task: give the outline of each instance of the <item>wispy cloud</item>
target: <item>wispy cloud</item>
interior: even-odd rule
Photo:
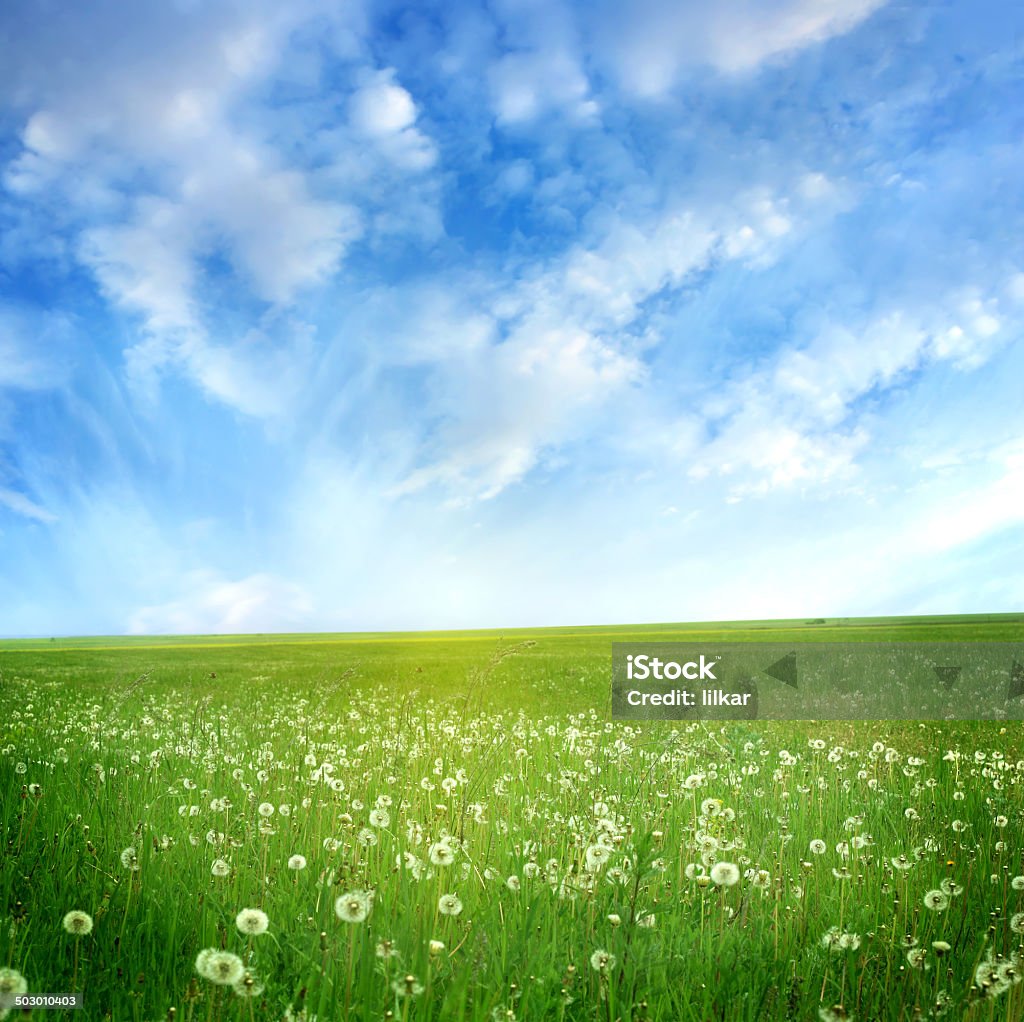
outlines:
[[[152,10],[106,1],[0,14],[0,131],[0,603],[11,631],[192,631],[541,622],[1005,607],[1021,594],[1009,571],[1021,542],[1019,446],[1024,420],[1015,382],[1024,370],[1024,265],[1018,59],[1005,6],[913,8],[870,0],[696,3],[459,3],[400,12],[369,4],[180,4]],[[678,580],[706,578],[699,593]]]

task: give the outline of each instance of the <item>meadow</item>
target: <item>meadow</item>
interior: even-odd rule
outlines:
[[[1024,726],[1015,721],[611,721],[610,648],[612,641],[1022,641],[1024,616],[735,623],[402,634],[0,640],[0,993],[82,991],[84,1020],[341,1020],[753,1020],[1024,1019]]]

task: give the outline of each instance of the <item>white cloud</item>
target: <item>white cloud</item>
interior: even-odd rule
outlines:
[[[588,120],[599,112],[598,104],[590,97],[589,83],[577,60],[566,51],[546,50],[541,52],[513,53],[501,58],[490,68],[490,82],[497,121],[505,125],[525,124],[552,110],[559,110],[576,120]]]
[[[715,4],[668,3],[663,0],[641,0],[626,7],[603,4],[593,22],[598,53],[611,65],[626,90],[643,97],[660,97],[673,88],[687,70],[709,65],[726,74],[751,72],[768,60],[789,54],[850,31],[884,4],[885,0],[785,0],[767,5],[756,0],[721,0]]]
[[[484,288],[473,300],[502,340],[460,355],[454,349],[431,371],[431,400],[423,409],[438,422],[421,463],[392,492],[404,494],[439,485],[457,501],[492,498],[543,463],[557,448],[585,434],[594,422],[645,380],[644,352],[659,340],[646,321],[645,304],[654,295],[679,289],[690,276],[720,257],[765,265],[802,225],[827,189],[820,186],[811,199],[791,198],[762,189],[743,194],[734,204],[697,211],[683,206],[645,217],[607,216],[594,231],[595,239],[577,244],[549,266],[524,276],[512,286]],[[837,470],[856,445],[819,442],[815,451],[796,457],[790,437],[756,423],[763,440],[756,462],[780,481]],[[692,427],[673,413],[661,429],[683,436],[665,444],[692,450]],[[736,247],[730,242],[744,224],[756,224],[746,245]]]
[[[33,322],[27,313],[13,308],[0,308],[0,390],[7,388],[28,391],[47,390],[58,386],[65,381],[71,367],[68,346],[71,326],[63,315],[55,312]]]
[[[437,445],[447,453],[412,473],[392,491],[396,495],[411,494],[434,484],[442,484],[460,502],[467,499],[489,499],[523,478],[537,464],[543,450],[584,431],[588,417],[641,374],[639,362],[586,331],[526,321],[501,344],[486,350],[457,368],[447,367],[439,383],[441,404],[448,414]]]
[[[39,504],[33,501],[22,493],[0,486],[0,505],[17,514],[45,524],[51,524],[57,521],[57,516]]]
[[[297,629],[303,627],[312,608],[309,597],[300,586],[270,574],[258,573],[236,580],[225,579],[212,572],[200,571],[185,576],[188,593],[178,599],[155,605],[141,607],[131,615],[128,630],[130,634],[185,634],[208,633],[226,634]]]
[[[381,137],[397,133],[413,126],[417,117],[416,106],[410,94],[394,81],[395,69],[389,69],[375,76],[371,81],[354,93],[350,101],[352,122],[357,130],[372,137]]]
[[[85,38],[65,43],[79,58],[61,65],[51,79],[35,79],[32,67],[15,67],[12,74],[24,77],[22,103],[32,109],[22,133],[23,152],[5,169],[5,187],[22,198],[63,202],[74,220],[84,225],[75,250],[113,304],[140,316],[145,329],[126,357],[136,377],[152,386],[167,365],[196,371],[207,390],[225,400],[242,394],[238,386],[210,385],[224,376],[227,346],[207,342],[209,290],[202,261],[217,258],[230,264],[245,295],[280,307],[292,304],[303,290],[321,284],[337,270],[349,245],[362,231],[361,219],[351,205],[334,194],[321,194],[316,175],[288,164],[273,144],[267,116],[239,116],[249,97],[279,67],[293,30],[316,9],[303,2],[284,12],[254,5],[245,11],[216,9],[181,18],[165,12],[177,28],[142,60],[132,50],[91,51]],[[135,43],[154,27],[134,25]],[[265,402],[245,399],[240,407],[247,411]],[[95,33],[104,19],[98,16],[87,28]]]
[[[930,507],[902,538],[907,550],[931,556],[948,551],[1006,529],[1024,524],[1024,443],[1016,441],[991,452],[982,468],[988,479],[978,481],[963,491],[945,496],[938,511]]]
[[[91,268],[104,291],[112,301],[128,310],[142,315],[148,328],[155,333],[197,329],[198,325],[193,297],[195,274],[193,246],[196,242],[187,212],[178,204],[160,198],[145,198],[138,201],[132,223],[91,229],[82,234],[80,257]]]
[[[396,72],[392,67],[369,75],[362,86],[354,92],[350,100],[350,114],[352,125],[357,135],[369,139],[390,162],[408,171],[422,171],[431,167],[436,160],[437,154],[432,142],[416,126],[418,111],[412,96],[395,80]]]
[[[867,448],[871,438],[869,428],[854,408],[860,399],[892,389],[914,371],[930,363],[945,361],[966,372],[983,364],[999,344],[999,322],[991,312],[999,307],[995,298],[981,299],[971,290],[966,298],[951,296],[946,307],[914,314],[898,312],[880,316],[858,330],[840,326],[825,327],[807,345],[787,345],[707,401],[704,411],[715,434],[695,453],[689,472],[696,479],[718,474],[734,479],[733,498],[763,494],[774,488],[801,485],[816,486],[853,477],[858,455]],[[968,333],[955,323],[966,316],[974,333]]]

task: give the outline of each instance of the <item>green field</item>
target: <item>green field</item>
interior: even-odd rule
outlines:
[[[0,907],[0,987],[83,992],[81,1019],[482,1019],[1022,1019],[1024,1013],[1024,732],[1020,722],[612,722],[609,718],[611,641],[1022,641],[1024,615],[969,617],[744,622],[443,633],[0,640]],[[62,921],[74,910],[88,914],[87,933],[68,933]]]

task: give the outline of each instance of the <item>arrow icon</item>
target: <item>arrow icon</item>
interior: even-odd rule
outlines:
[[[1007,700],[1013,699],[1024,695],[1024,666],[1018,660],[1014,659],[1011,669],[1008,689]]]
[[[933,664],[933,670],[940,682],[947,688],[952,688],[959,679],[963,668],[959,665],[937,665]]]
[[[797,689],[797,664],[795,652],[791,652],[768,667],[764,669],[764,673],[792,687]]]

